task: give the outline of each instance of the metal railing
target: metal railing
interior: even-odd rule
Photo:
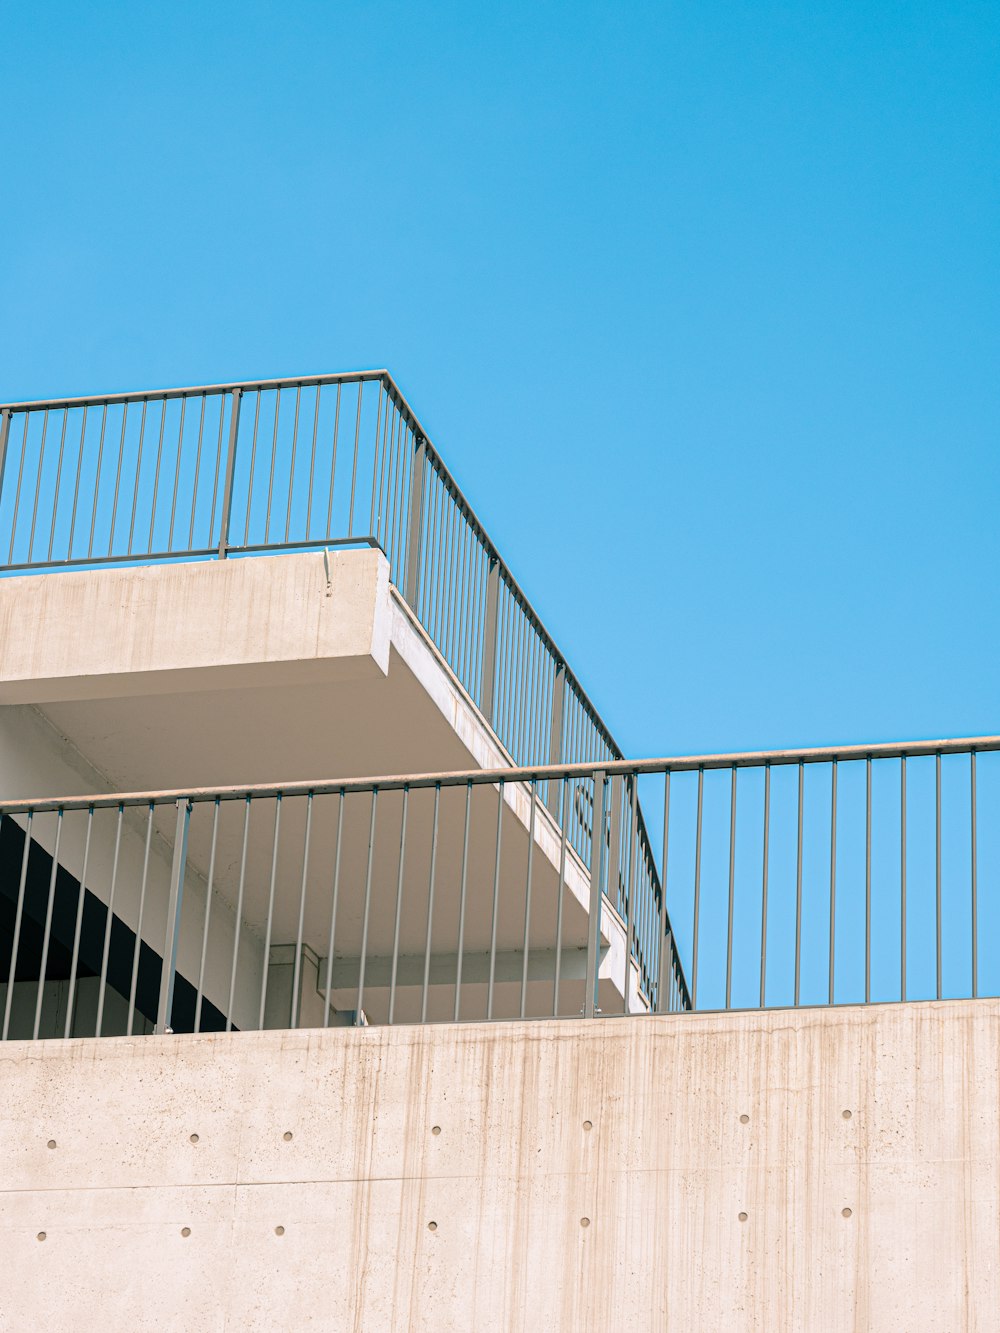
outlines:
[[[82,567],[111,563],[236,556],[264,552],[365,544],[380,546],[390,562],[390,576],[516,764],[529,765],[621,760],[621,751],[387,371],[373,371],[12,404],[0,407],[0,572]],[[658,892],[654,859],[646,847],[650,892]],[[640,842],[648,842],[641,805],[635,814]],[[578,829],[572,845],[587,855]]]
[[[567,1016],[683,1009],[689,998],[652,861],[638,833],[636,773],[575,766],[207,790],[134,793],[3,803],[0,827],[0,906],[6,909],[9,939],[0,945],[3,1038],[268,1027]]]
[[[366,544],[381,546],[389,561],[392,579],[518,764],[566,762],[622,757],[607,729],[387,370],[361,372],[0,405],[0,570],[9,572]]]
[[[0,898],[10,922],[2,1036],[104,1033],[111,1004],[119,1031],[255,1028],[769,1008],[1000,994],[1000,736],[968,739],[401,776],[291,785],[124,794],[4,803],[0,828]],[[638,825],[639,792],[661,814],[659,866],[651,865]],[[90,989],[89,1010],[80,1019],[79,990]]]

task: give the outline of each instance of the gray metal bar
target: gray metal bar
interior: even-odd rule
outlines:
[[[363,998],[371,899],[373,856],[374,850],[378,788],[374,788],[371,794],[371,809],[365,889],[358,989],[354,1025],[360,1027],[364,1023],[363,1006]]]
[[[624,783],[624,774],[610,780],[610,825],[608,859],[608,897],[619,912],[624,910],[624,890],[621,871],[621,821],[622,791]]]
[[[549,764],[559,764],[562,759],[565,688],[565,664],[557,660],[554,664],[551,705],[551,715],[549,737]],[[556,783],[549,783],[547,806],[551,813],[556,816],[558,809],[559,791]]]
[[[258,1030],[264,1030],[266,1006],[266,998],[269,980],[270,962],[270,955],[276,887],[282,796],[280,792],[275,798],[275,811],[272,846],[272,860],[268,900],[268,905],[263,952],[262,982],[259,1009]]]
[[[871,871],[872,819],[872,762],[870,758],[866,760],[866,862],[865,901],[866,905],[865,948],[865,1002],[870,1004],[871,996]]]
[[[241,929],[246,878],[248,843],[252,796],[248,793],[245,798],[242,845],[234,928],[234,937],[229,994],[226,1018],[226,1032],[231,1031],[233,1024],[233,1014]]]
[[[0,409],[0,497],[2,497],[5,472],[7,450],[11,418],[11,408]]]
[[[158,436],[157,452],[154,475],[154,483],[150,511],[150,517],[147,544],[147,553],[151,552],[153,540],[158,493],[163,441],[165,432],[166,406],[166,399],[161,403],[161,418]],[[81,434],[81,463],[82,459],[87,408],[84,407],[84,424]],[[72,541],[67,555],[72,556]],[[74,502],[74,518],[75,516],[75,500]],[[79,482],[79,468],[77,481]]]
[[[212,501],[209,519],[208,540],[212,539],[211,535],[214,531],[219,484],[219,475],[223,465],[223,438],[225,423],[225,405],[224,400],[220,400],[219,407],[219,423],[216,444],[216,458],[213,470]],[[192,509],[192,519],[194,518],[197,498],[197,490],[194,491]]]
[[[834,1003],[835,983],[835,928],[837,825],[837,779],[838,775],[837,762],[835,759],[831,767],[831,848],[830,852],[829,939],[828,988],[828,1002],[832,1007]]]
[[[481,711],[488,722],[492,725],[494,718],[494,680],[496,668],[496,660],[498,621],[498,607],[500,572],[499,563],[491,558],[487,580],[486,602],[482,662],[482,679],[479,704]]]
[[[301,385],[297,385],[296,389],[292,443],[291,449],[290,468],[284,541],[288,542],[289,538],[294,488],[294,479],[301,396]]]
[[[130,984],[126,1035],[133,1036],[135,1004],[142,938],[142,928],[148,878],[149,859],[153,826],[153,815],[155,807],[150,803],[148,810],[142,876],[140,886],[140,892]]]
[[[584,1019],[596,1017],[599,979],[600,931],[602,908],[602,861],[605,844],[604,827],[606,809],[605,772],[599,768],[594,775],[594,791],[592,823],[588,930],[587,969],[583,1008]]]
[[[276,392],[275,403],[275,409],[269,470],[269,474],[265,521],[264,538],[265,542],[269,542],[271,521],[273,489],[277,451],[280,414],[281,389]]]
[[[504,783],[502,779],[498,784],[497,826],[491,924],[490,955],[487,1001],[487,1020],[492,1019],[496,960],[500,874],[502,830],[504,802]]]
[[[696,837],[695,872],[693,910],[691,1003],[692,1011],[696,1008],[699,943],[701,861],[702,842],[704,770],[698,769]]]
[[[942,822],[942,788],[941,757],[939,753],[936,757],[935,774],[936,812],[935,821],[935,893],[936,915],[936,998],[940,1000],[942,996]]]
[[[135,475],[133,487],[133,498],[130,519],[129,534],[127,546],[130,553],[133,549],[133,542],[139,492],[145,428],[148,404],[145,400],[142,405]],[[56,488],[56,503],[58,503],[58,478]],[[51,540],[48,555],[51,561]],[[62,434],[65,435],[65,420]],[[60,448],[60,461],[62,450]]]
[[[401,826],[397,882],[396,905],[393,935],[393,946],[389,998],[388,1023],[392,1026],[394,1019],[396,989],[397,985],[402,902],[404,877],[406,829],[408,810],[408,789],[404,787],[402,795]]]
[[[907,803],[906,788],[906,758],[904,754],[901,758],[901,841],[900,845],[901,897],[901,959],[900,998],[905,1001],[907,992],[906,981],[906,810]]]
[[[30,417],[26,412],[24,419],[17,480],[15,492],[13,513],[11,523],[11,531],[7,562],[8,567],[13,559],[13,553],[16,539],[23,473],[26,454],[28,433]],[[31,557],[29,552],[29,563]]]
[[[43,424],[37,473],[36,485],[28,547],[28,557],[29,561],[33,559],[34,538],[35,534],[38,506],[40,496],[45,453],[49,411],[45,410],[43,418]],[[116,484],[115,504],[117,504],[117,482]]]
[[[179,481],[183,451],[184,426],[186,413],[187,399],[182,397],[179,422],[173,493],[171,499],[170,524],[168,534],[168,549],[173,551],[173,541],[176,517],[176,506],[179,489]]]
[[[127,429],[127,416],[129,404],[127,402],[123,408],[122,428],[119,444],[119,451],[116,472],[115,486],[111,518],[107,553],[110,555],[113,547],[122,468],[124,455],[124,447]]]
[[[380,383],[378,395],[372,478],[371,507],[371,529],[380,534],[384,505],[383,496],[386,471],[386,433],[383,427],[382,408],[384,389]],[[391,411],[391,401],[386,397],[386,408],[385,423],[387,426]]]
[[[356,413],[356,422],[353,457],[351,489],[348,522],[348,533],[353,533],[353,520],[357,472],[362,405],[363,381],[359,381],[358,388],[358,397]]]
[[[976,750],[970,753],[970,795],[971,853],[971,921],[972,929],[971,952],[972,998],[978,998],[978,906],[977,883],[977,805],[976,778]]]
[[[339,889],[345,794],[341,789],[339,797],[336,850],[331,902],[331,911],[327,955],[327,966],[325,984],[324,1019],[324,1028],[328,1027],[331,1005],[332,977],[336,919]]]
[[[73,545],[79,496],[79,491],[83,462],[86,432],[87,408],[83,409],[73,499],[70,526],[66,552],[68,559],[72,557]],[[0,494],[2,494],[2,466],[0,466]]]
[[[421,996],[421,1023],[427,1022],[427,1006],[433,926],[433,913],[438,841],[439,810],[441,789],[438,785],[434,790],[434,800],[429,881],[423,981]]]
[[[93,820],[93,809],[88,812],[82,869],[80,879],[72,948],[64,1034],[64,1038],[68,1039],[72,1034],[72,1028],[83,913],[86,895],[86,884]]]
[[[338,384],[359,381],[383,380],[392,397],[402,403],[404,411],[415,421],[409,408],[388,371],[383,369],[330,373],[283,378],[230,382],[111,394],[89,395],[42,400],[20,401],[0,405],[14,413],[33,410],[112,405],[162,399],[166,400],[195,396],[201,394],[224,394],[234,390],[249,391],[266,391],[299,386],[310,387],[315,385]]]
[[[459,1022],[462,978],[465,921],[467,897],[467,877],[472,788],[472,784],[468,784],[466,790],[465,820],[464,825],[460,895],[458,935],[456,959],[456,972],[454,1014],[454,1022]]]
[[[160,990],[155,1032],[162,1034],[170,1033],[182,915],[184,882],[187,856],[187,846],[191,807],[189,802],[182,799],[177,802],[177,816],[172,863]]]
[[[770,800],[770,788],[771,770],[770,765],[766,765],[764,771],[765,776],[764,795],[764,817],[762,863],[762,915],[761,938],[760,1009],[765,1008],[768,910]]]
[[[227,558],[231,520],[232,496],[242,391],[237,389],[231,393],[231,415],[222,506],[222,515],[219,545],[219,558]],[[247,504],[248,519],[252,495],[248,491]]]
[[[637,811],[637,779],[634,775],[631,782],[629,837],[627,870],[624,876],[626,943],[625,978],[623,989],[623,1006],[626,1017],[630,1012],[630,996],[631,964],[634,956],[637,964],[638,983],[641,987],[643,976],[643,961],[640,955],[635,919],[635,901],[637,878],[638,832]],[[622,778],[623,787],[628,779]]]
[[[606,776],[708,770],[733,767],[732,762],[716,762],[719,756],[709,756],[704,762],[696,758],[633,760],[601,759],[587,762],[391,775],[379,774],[347,779],[292,782],[279,785],[270,783],[119,793],[102,793],[68,797],[49,797],[3,801],[3,809],[9,813],[41,812],[61,806],[66,809],[112,807],[120,804],[143,804],[152,799],[158,804],[173,804],[182,794],[192,800],[243,799],[249,794],[256,797],[304,795],[311,791],[318,795],[336,792],[368,792],[374,785],[383,791],[436,786],[463,786],[468,782],[494,786],[501,778],[508,783],[576,777],[589,780],[599,766]],[[860,753],[846,752],[847,759],[898,757],[900,749],[910,756],[940,753],[967,753],[974,748],[977,753],[1000,750],[1000,737],[979,737],[957,742],[939,742],[901,745],[894,755],[877,753],[869,747],[857,747]],[[759,752],[757,764],[739,763],[737,767],[763,767],[767,764],[813,763],[812,758],[799,758],[810,752],[796,751],[793,758],[774,761],[774,752]],[[845,751],[835,757],[845,761]]]
[[[330,535],[332,524],[332,518],[335,483],[341,395],[341,384],[338,382],[335,406],[335,415],[330,478],[330,485],[327,514],[326,533]]]
[[[192,489],[192,498],[189,522],[189,531],[188,546],[193,546],[194,530],[200,480],[200,473],[207,402],[206,396],[202,394],[199,415],[199,420],[196,446],[194,475]],[[220,405],[220,442],[221,444],[222,410]],[[214,526],[214,514],[213,521],[210,527]]]
[[[68,418],[68,410],[64,408],[56,475],[53,494],[53,507],[47,554],[47,560],[51,561],[58,513],[65,442]],[[140,438],[140,460],[141,458],[141,436]],[[134,501],[133,503],[133,524],[134,522]],[[143,422],[145,418],[145,407],[143,413]],[[136,489],[136,497],[138,493],[138,483]]]
[[[409,522],[404,590],[404,596],[412,606],[416,606],[419,594],[419,581],[421,550],[421,537],[423,517],[424,471],[424,442],[419,436],[415,442],[413,454],[409,506]]]
[[[795,957],[794,986],[794,1006],[798,1008],[800,1000],[801,956],[803,841],[804,772],[803,764],[799,762],[798,773],[797,840],[796,873]]]
[[[119,803],[109,898],[106,909],[105,928],[102,952],[102,959],[98,995],[98,1003],[95,1027],[95,1036],[100,1037],[102,1033],[103,1015],[106,991],[112,929],[120,853],[120,848],[124,811],[123,805]]]
[[[255,399],[254,424],[252,433],[247,492],[246,509],[244,526],[243,543],[244,547],[248,544],[253,501],[256,453],[259,430],[259,423],[262,393],[256,392]]]
[[[39,978],[32,1037],[36,1041],[39,1036],[50,940],[56,881],[59,868],[59,851],[64,814],[60,809],[57,813],[57,820],[49,884],[40,963]],[[9,989],[14,989],[15,975],[13,969],[9,975],[8,985]]]
[[[557,886],[555,959],[553,982],[553,1017],[558,1016],[563,928],[563,914],[569,810],[569,789],[564,778],[560,784],[561,788],[560,819],[561,828],[559,874]]]
[[[5,1003],[2,1036],[2,1041],[6,1041],[8,1037],[16,974],[17,962],[22,922],[26,880],[31,844],[31,837],[33,814],[29,811],[26,822],[22,858],[8,975],[8,983]]]
[[[321,391],[322,386],[317,385],[314,406],[314,419],[311,444],[309,477],[307,501],[306,526],[306,535],[307,541],[311,534],[314,481],[317,441],[320,407]]]
[[[203,926],[203,936],[200,960],[193,1031],[198,1034],[201,1029],[201,1016],[203,1004],[205,975],[212,903],[217,844],[217,839],[220,809],[220,803],[217,799],[214,804],[209,865],[206,887],[206,902]]]
[[[384,392],[383,385],[379,384],[379,395],[376,400],[375,415],[375,443],[372,450],[372,493],[371,498],[368,502],[368,526],[374,533],[379,521],[378,517],[381,507],[381,494],[379,498],[379,509],[375,509],[375,493],[376,483],[381,490],[381,478],[379,474],[379,437],[381,430],[381,402]],[[389,399],[385,403],[385,412],[389,412]]]
[[[530,789],[531,808],[529,822],[527,865],[525,897],[525,906],[521,986],[520,995],[520,1018],[526,1018],[526,998],[528,975],[531,910],[533,855],[535,839],[536,809],[538,803],[537,783],[532,783]]]
[[[667,936],[668,932],[666,899],[667,895],[670,805],[670,772],[664,774],[664,800],[662,866],[661,886],[659,898],[658,933],[660,944],[657,985],[656,1012],[661,1013],[665,1011],[663,1002],[666,995],[669,1009],[669,970],[671,949],[667,947]]]
[[[299,1002],[298,1002],[304,930],[305,908],[307,889],[313,802],[313,793],[307,795],[306,818],[303,848],[303,862],[295,952],[293,967],[292,997],[290,1019],[290,1028],[295,1029],[298,1025]]]
[[[729,843],[729,863],[727,935],[726,996],[725,1009],[731,1009],[732,975],[732,958],[734,911],[735,873],[736,802],[737,798],[737,770],[733,767],[731,779],[731,809]]]

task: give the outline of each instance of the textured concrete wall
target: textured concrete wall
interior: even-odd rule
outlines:
[[[994,1330],[1000,1305],[998,1001],[979,1001],[803,1012],[538,1023],[13,1044],[0,1050],[0,1242],[6,1263],[0,1319],[3,1329],[231,1329],[637,1330]]]

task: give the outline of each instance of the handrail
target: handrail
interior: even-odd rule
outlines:
[[[952,754],[985,753],[1000,750],[1000,735],[907,742],[881,742],[868,744],[706,754],[632,760],[627,759],[585,763],[557,764],[336,778],[291,782],[179,788],[72,796],[13,799],[0,798],[0,812],[7,814],[90,808],[112,808],[122,804],[171,804],[185,798],[194,802],[205,800],[230,800],[265,797],[368,791],[375,787],[381,792],[409,789],[504,783],[508,785],[538,781],[591,777],[598,768],[608,777],[704,771],[724,769],[885,759],[929,757]]]

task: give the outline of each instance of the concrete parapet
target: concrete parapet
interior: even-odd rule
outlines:
[[[9,1044],[2,1048],[0,1231],[8,1268],[0,1326],[117,1330],[251,1328],[498,1330],[770,1329],[903,1331],[994,1329],[1000,1301],[1000,1001],[983,1000],[850,1008],[552,1022],[382,1028]]]

